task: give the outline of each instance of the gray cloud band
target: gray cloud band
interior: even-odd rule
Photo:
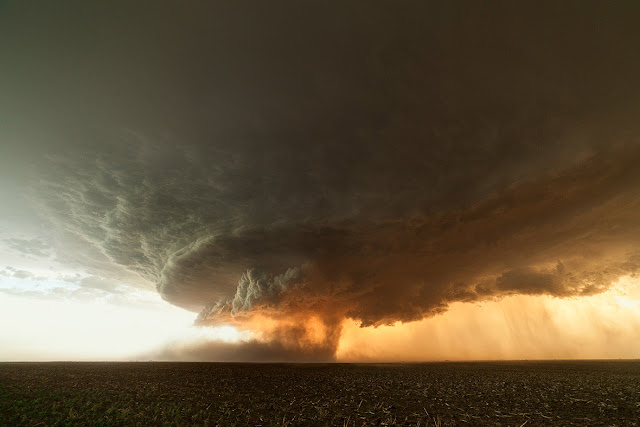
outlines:
[[[427,211],[405,217],[357,214],[346,220],[317,217],[315,210],[304,211],[320,193],[310,190],[306,199],[299,199],[301,212],[283,211],[280,220],[266,225],[259,211],[250,216],[241,207],[264,203],[264,194],[249,194],[235,206],[225,206],[232,212],[243,212],[239,217],[217,217],[206,201],[211,192],[184,194],[197,188],[190,179],[179,183],[172,174],[167,177],[175,186],[184,188],[177,196],[165,185],[144,180],[128,195],[124,190],[99,192],[101,203],[86,203],[90,196],[97,200],[95,181],[108,170],[91,169],[98,178],[64,176],[67,182],[53,191],[47,186],[58,185],[59,179],[47,181],[46,194],[56,194],[56,203],[47,206],[65,227],[97,244],[110,259],[157,283],[158,289],[168,301],[196,310],[221,301],[228,302],[231,315],[266,306],[287,310],[304,310],[350,316],[370,325],[416,320],[442,310],[449,302],[474,300],[517,293],[563,296],[595,294],[607,289],[619,276],[636,273],[640,229],[634,219],[639,213],[635,183],[640,181],[640,150],[634,144],[596,153],[568,168],[525,180],[465,208]],[[119,170],[117,179],[125,183],[135,179]],[[131,182],[124,186],[127,190],[137,186]],[[194,199],[202,202],[188,206]]]

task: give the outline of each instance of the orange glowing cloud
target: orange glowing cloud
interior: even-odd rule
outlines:
[[[354,321],[345,322],[336,356],[339,361],[377,361],[386,362],[440,360],[480,360],[565,359],[580,358],[595,359],[640,357],[640,282],[638,278],[624,277],[617,282],[609,290],[601,294],[577,298],[557,298],[549,296],[511,296],[502,299],[471,304],[453,303],[446,313],[420,321],[376,328],[360,328]]]

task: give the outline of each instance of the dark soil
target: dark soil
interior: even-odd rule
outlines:
[[[568,362],[539,362],[388,364],[253,364],[183,363],[0,363],[0,425],[341,425],[489,425],[496,426],[571,425],[640,425],[640,361]]]

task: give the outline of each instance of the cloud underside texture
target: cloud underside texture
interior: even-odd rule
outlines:
[[[72,47],[85,53],[56,58],[50,86],[36,107],[25,97],[22,105],[35,119],[47,117],[42,132],[50,139],[39,147],[47,156],[37,163],[37,180],[31,196],[55,224],[91,243],[118,265],[155,284],[165,300],[200,313],[199,323],[249,322],[256,315],[285,321],[268,332],[270,353],[303,342],[289,322],[313,318],[324,324],[325,339],[302,345],[329,357],[338,345],[340,320],[352,317],[367,326],[413,321],[445,311],[450,303],[477,301],[517,294],[581,297],[606,291],[617,278],[639,272],[640,146],[638,138],[638,30],[626,17],[631,11],[582,4],[577,12],[568,5],[522,9],[506,3],[498,12],[441,6],[403,10],[372,6],[369,10],[327,9],[313,11],[278,8],[187,11],[166,6],[147,14],[110,10],[121,23],[137,22],[127,37],[101,20],[102,35],[87,48],[66,37],[47,41],[55,47]],[[12,70],[29,83],[29,74],[17,73],[30,64],[18,62]],[[71,25],[69,33],[80,36],[87,28]],[[67,69],[77,72],[72,83],[62,77]],[[160,22],[169,22],[177,30],[166,33]],[[65,106],[52,112],[51,105],[62,100]]]

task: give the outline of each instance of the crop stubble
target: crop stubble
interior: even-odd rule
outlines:
[[[0,425],[83,425],[89,424],[154,425],[431,425],[640,425],[640,361],[550,361],[546,362],[497,362],[402,364],[263,364],[207,363],[0,363]]]

